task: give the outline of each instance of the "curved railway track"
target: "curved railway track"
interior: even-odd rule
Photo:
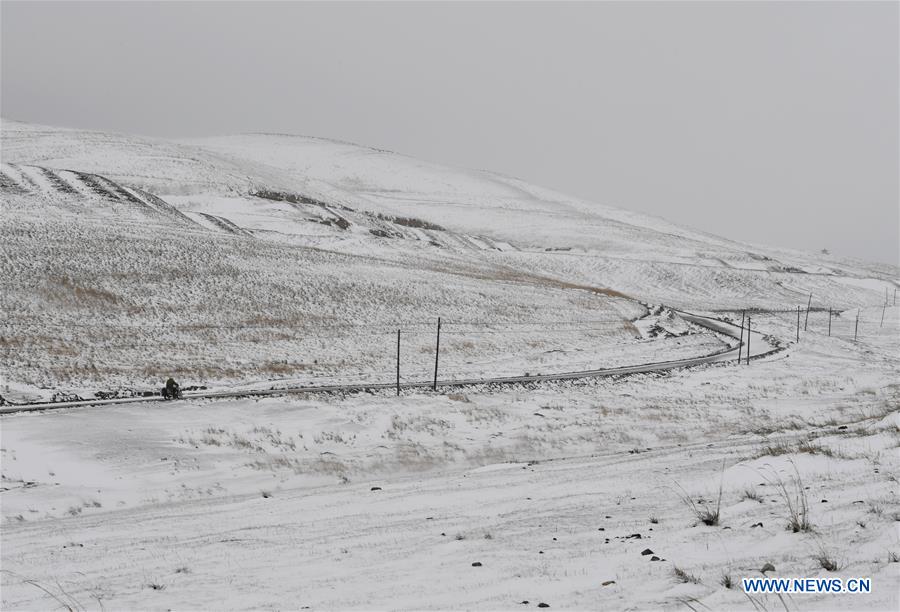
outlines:
[[[653,362],[626,366],[557,373],[487,378],[472,378],[452,380],[437,380],[437,387],[444,389],[480,385],[507,385],[568,380],[663,371],[737,359],[738,351],[747,345],[741,341],[738,346],[733,346],[705,355],[682,359]],[[396,389],[398,384],[392,383],[368,383],[307,386],[250,390],[230,390],[185,392],[180,400],[245,398],[259,396],[374,391]],[[137,397],[0,405],[0,415],[92,406],[115,405],[179,400],[164,400],[158,396],[143,396]],[[737,326],[727,321],[677,310],[684,319],[713,331],[738,339]],[[770,343],[762,333],[754,332],[754,340],[751,344],[751,358],[759,358],[782,350],[783,346]],[[432,381],[400,383],[400,389],[426,389],[435,385]]]

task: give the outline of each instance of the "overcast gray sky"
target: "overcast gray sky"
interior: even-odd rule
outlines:
[[[898,125],[898,3],[557,3],[446,4],[190,3],[3,3],[2,9],[2,116],[40,123],[174,137],[260,131],[326,136],[381,147],[437,162],[497,171],[592,200],[650,213],[734,239],[816,250],[824,248],[846,255],[897,264],[900,239]]]

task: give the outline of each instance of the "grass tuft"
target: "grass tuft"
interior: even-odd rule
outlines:
[[[790,483],[786,483],[773,469],[770,476],[763,475],[769,483],[775,486],[781,498],[785,503],[788,514],[788,521],[787,528],[795,533],[812,531],[812,527],[809,517],[809,507],[807,495],[798,469],[795,463],[791,460],[794,473],[791,477]]]
[[[721,503],[723,490],[725,462],[723,459],[720,482],[717,499],[714,507],[710,507],[703,505],[699,505],[693,501],[686,491],[678,485],[681,491],[680,496],[683,503],[687,505],[698,521],[708,526],[715,526],[719,524],[721,513]]]
[[[819,553],[814,557],[820,566],[827,571],[832,572],[838,571],[841,567],[838,561],[831,556],[825,549],[821,549]]]
[[[699,584],[701,583],[700,579],[677,566],[673,566],[673,575],[679,582],[684,583],[688,583]]]

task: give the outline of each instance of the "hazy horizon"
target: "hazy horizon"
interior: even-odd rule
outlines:
[[[900,143],[897,113],[900,86],[896,3],[437,4],[203,3],[2,3],[2,117],[62,127],[103,130],[167,138],[185,138],[255,132],[282,133],[338,139],[450,165],[506,174],[588,200],[664,217],[674,222],[735,240],[815,251],[825,248],[838,255],[897,264],[900,241]]]

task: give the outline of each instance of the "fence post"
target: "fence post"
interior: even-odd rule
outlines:
[[[749,365],[750,355],[750,345],[751,323],[751,318],[749,315],[747,318],[747,346],[746,361],[746,365]]]
[[[801,308],[798,304],[797,310],[797,314],[796,335],[796,342],[799,342],[800,334],[799,336],[800,326],[800,308]]]
[[[806,313],[804,324],[804,331],[807,331],[808,320],[811,303],[812,293],[810,293]]]
[[[858,327],[860,310],[858,309],[855,325],[854,337],[854,341],[857,341],[858,333]]]
[[[828,334],[829,338],[831,336],[832,316],[832,307],[829,307],[828,329]]]
[[[397,331],[397,344],[396,367],[396,393],[398,397],[400,394],[400,333],[401,333],[399,328]]]
[[[882,312],[881,319],[880,327],[883,327],[883,323],[884,319],[885,311],[887,305],[887,301],[885,301],[884,305],[883,303],[883,308]]]
[[[435,392],[437,388],[438,366],[440,343],[441,322],[441,318],[438,316],[437,333],[435,359],[434,379],[433,384],[433,389]]]

